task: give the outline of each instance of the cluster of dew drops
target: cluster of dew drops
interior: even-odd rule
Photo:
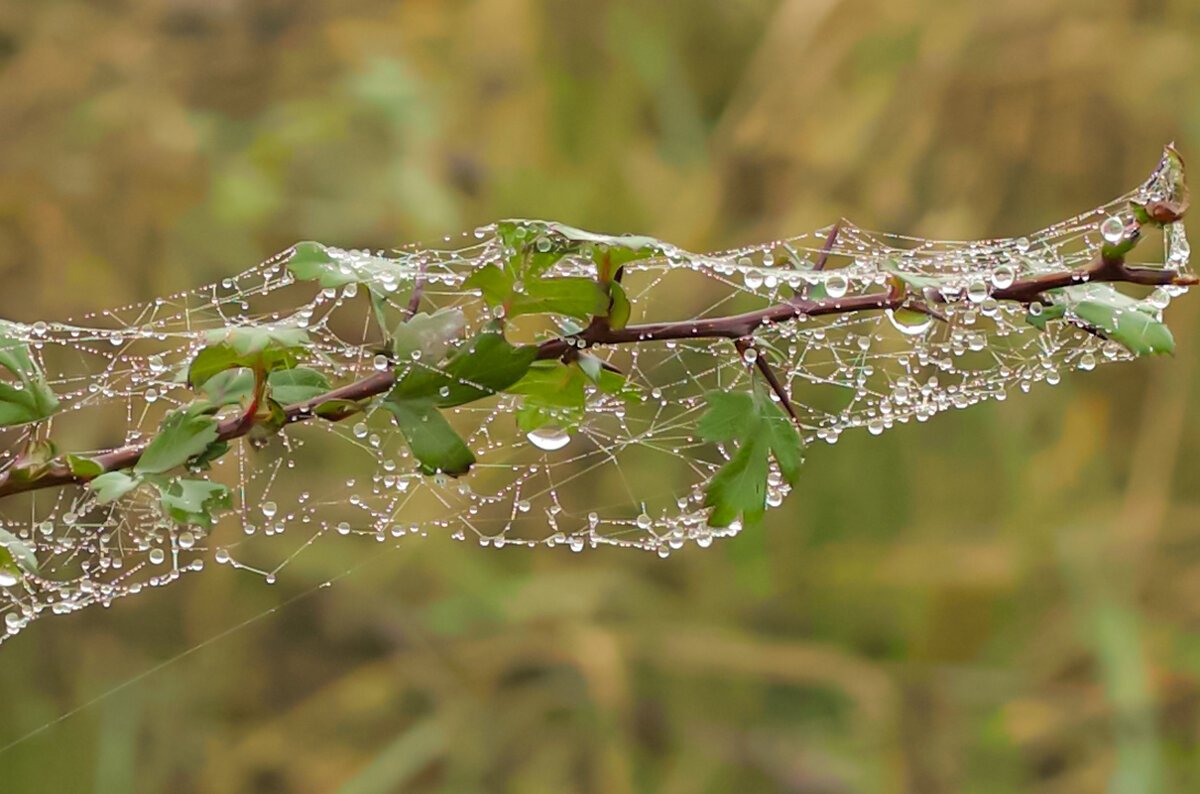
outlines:
[[[1040,332],[1027,321],[1041,306],[1020,307],[991,297],[1023,276],[1084,267],[1102,241],[1117,244],[1128,234],[1127,197],[1026,238],[957,243],[875,234],[843,222],[818,271],[830,230],[717,253],[694,254],[667,245],[665,255],[627,265],[635,304],[669,305],[672,272],[685,270],[707,280],[718,299],[696,319],[721,316],[731,295],[755,299],[764,307],[815,289],[832,302],[885,289],[896,271],[935,285],[938,316],[909,311],[859,312],[763,324],[739,356],[726,340],[688,339],[658,343],[630,352],[626,376],[648,399],[631,408],[600,395],[578,427],[548,425],[514,436],[511,415],[520,401],[509,396],[489,406],[461,409],[477,428],[466,439],[484,464],[510,472],[508,480],[484,489],[471,479],[417,475],[406,447],[371,414],[342,423],[307,422],[282,434],[281,449],[266,459],[239,445],[219,465],[235,472],[237,503],[210,537],[198,527],[178,527],[157,513],[152,499],[137,498],[98,511],[86,490],[40,494],[32,516],[0,514],[0,526],[37,547],[39,575],[19,577],[0,570],[0,607],[10,636],[45,612],[64,613],[165,584],[204,567],[204,559],[258,573],[270,584],[289,561],[327,535],[366,535],[382,542],[444,529],[461,541],[471,534],[485,547],[546,546],[576,550],[605,545],[644,549],[665,557],[690,542],[702,548],[743,529],[740,520],[723,527],[708,526],[705,493],[709,480],[736,449],[731,445],[704,445],[680,426],[699,417],[706,387],[749,389],[758,356],[768,356],[792,396],[805,441],[833,444],[849,428],[864,428],[873,436],[904,423],[1060,380],[1065,367],[1089,371],[1100,363],[1130,358],[1125,349],[1064,323]],[[148,406],[186,401],[178,374],[206,329],[242,322],[298,323],[310,331],[332,383],[346,383],[394,365],[367,341],[339,337],[330,318],[364,306],[357,283],[317,290],[289,311],[255,315],[254,300],[297,286],[277,258],[217,285],[83,317],[80,324],[39,322],[27,327],[30,345],[39,352],[52,345],[77,351],[95,371],[90,377],[51,368],[52,357],[43,356],[49,380],[68,410],[123,403],[127,420],[126,443],[142,442],[153,432]],[[420,273],[429,303],[442,307],[480,302],[460,289],[468,273],[505,255],[491,226],[463,246],[383,252],[331,250],[346,269],[368,278],[386,294],[401,293]],[[645,503],[573,512],[563,507],[559,484],[574,470],[611,466],[620,475],[623,453],[658,444],[692,467],[694,482],[652,509]],[[275,494],[277,478],[292,477],[307,434],[330,434],[364,451],[375,470],[365,478],[346,480],[332,499],[302,491],[282,505]],[[250,564],[238,550],[252,538],[292,534],[292,526],[306,527],[297,550],[275,567]],[[1190,256],[1182,223],[1166,227],[1165,267],[1184,270]],[[409,499],[423,492],[447,505],[445,515],[418,521],[399,520]],[[772,460],[766,488],[767,507],[779,507],[791,489]],[[806,390],[831,389],[848,396],[840,408],[805,400]],[[584,257],[564,259],[552,276],[589,274]],[[1159,287],[1146,300],[1162,310],[1182,288]],[[490,510],[504,514],[500,530],[484,529],[480,519]],[[133,352],[140,340],[163,348],[147,355]],[[227,523],[241,526],[241,538],[230,540]],[[540,519],[547,527],[542,534],[526,531]],[[664,361],[683,371],[666,379]]]

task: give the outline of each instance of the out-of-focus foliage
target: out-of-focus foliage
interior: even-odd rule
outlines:
[[[1200,786],[1200,505],[1196,491],[1196,309],[1190,300],[1171,309],[1177,356],[1064,379],[1062,386],[874,438],[848,432],[834,449],[813,448],[789,507],[728,544],[659,559],[607,550],[580,555],[479,549],[431,535],[390,546],[348,540],[290,565],[274,587],[222,567],[103,612],[60,618],[8,642],[0,656],[0,746],[48,723],[47,729],[0,755],[0,778],[6,791],[306,791],[877,792],[1183,792]],[[1111,198],[1139,180],[1168,139],[1200,155],[1200,6],[1191,1],[942,3],[925,0],[707,0],[703,2],[285,2],[127,0],[0,5],[0,317],[57,319],[206,283],[304,238],[364,248],[432,238],[506,216],[550,217],[588,228],[643,232],[701,250],[816,228],[844,214],[865,226],[956,239],[1017,234]],[[55,717],[191,648],[196,650],[56,724]],[[704,296],[679,296],[679,317],[707,304]]]

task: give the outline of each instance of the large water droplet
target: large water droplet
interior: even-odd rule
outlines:
[[[1106,218],[1100,225],[1100,233],[1106,242],[1113,244],[1121,243],[1125,236],[1125,225],[1123,220],[1118,216],[1114,215]]]
[[[561,449],[569,443],[572,438],[566,431],[556,427],[547,426],[535,429],[527,434],[528,441],[540,450],[553,451]]]
[[[896,329],[905,335],[916,336],[922,334],[930,328],[933,323],[934,319],[931,315],[908,309],[902,309],[895,311],[887,308],[886,315]]]
[[[845,276],[839,274],[835,274],[828,277],[825,282],[825,289],[828,296],[835,299],[843,297],[847,292],[849,285],[848,281]]]

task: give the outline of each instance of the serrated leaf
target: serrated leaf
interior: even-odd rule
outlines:
[[[794,486],[798,479],[803,458],[803,442],[795,423],[782,407],[763,391],[758,390],[754,397],[758,415],[762,421],[762,433],[781,472],[788,483]]]
[[[330,391],[331,386],[324,374],[314,369],[303,367],[295,367],[290,369],[278,370],[268,376],[271,397],[284,406],[308,401]]]
[[[728,526],[741,514],[744,526],[751,526],[758,523],[765,514],[768,462],[765,446],[761,440],[753,438],[740,445],[730,460],[718,470],[708,485],[704,505],[713,508],[708,520],[709,525],[716,527]]]
[[[231,509],[232,503],[230,491],[225,485],[202,479],[192,479],[175,477],[164,483],[155,483],[159,490],[161,504],[164,511],[175,522],[186,525],[199,525],[210,529],[216,519],[213,513],[218,510]]]
[[[38,570],[38,565],[35,552],[30,545],[7,530],[0,529],[0,571],[7,572],[10,576],[18,579],[27,574],[36,574]]]
[[[737,442],[737,450],[712,478],[706,491],[705,505],[713,508],[708,524],[715,527],[727,526],[741,514],[745,526],[757,523],[765,513],[769,457],[773,456],[785,480],[794,485],[798,477],[802,459],[803,441],[793,421],[765,391],[756,386],[753,394],[735,392],[711,391],[706,394],[708,409],[697,425],[697,435],[706,440],[721,443]]]
[[[201,455],[218,438],[218,423],[214,418],[204,415],[190,415],[184,412],[173,412],[165,418],[156,435],[144,449],[133,471],[138,474],[162,473],[182,465],[195,456]]]
[[[120,498],[136,488],[140,483],[141,479],[123,471],[112,471],[97,476],[88,483],[89,488],[96,494],[98,504],[104,504],[112,502]]]
[[[430,399],[409,399],[395,400],[390,398],[382,403],[395,416],[397,424],[421,470],[427,474],[442,472],[451,476],[459,476],[466,473],[475,463],[475,456]]]
[[[740,392],[711,391],[706,394],[707,410],[699,420],[696,430],[698,436],[706,441],[723,442],[741,438],[752,433],[756,422],[754,398],[749,394]]]
[[[261,326],[236,326],[207,333],[208,344],[193,358],[188,370],[188,382],[195,388],[200,388],[211,378],[224,371],[242,367],[270,372],[294,367],[305,350],[308,339],[307,331],[299,328]]]

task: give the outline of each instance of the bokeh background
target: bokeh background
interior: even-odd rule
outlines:
[[[286,569],[276,586],[222,566],[110,607],[41,621],[0,649],[0,747],[0,780],[3,792],[837,792],[1144,793],[1200,790],[1200,422],[1195,421],[1200,301],[1188,297],[1169,309],[1178,355],[1066,377],[1060,385],[872,437],[856,432],[810,454],[801,485],[761,532],[671,555],[483,549],[435,535],[386,546],[341,538]],[[1168,140],[1200,162],[1200,5],[1190,0],[948,2],[944,0],[534,0],[284,2],[280,0],[49,0],[0,4],[0,317],[57,319],[189,288],[232,274],[301,238],[374,249],[458,232],[503,216],[545,217],[604,231],[650,233],[697,251],[809,231],[844,215],[865,227],[953,239],[1021,234],[1103,202],[1141,182]]]

